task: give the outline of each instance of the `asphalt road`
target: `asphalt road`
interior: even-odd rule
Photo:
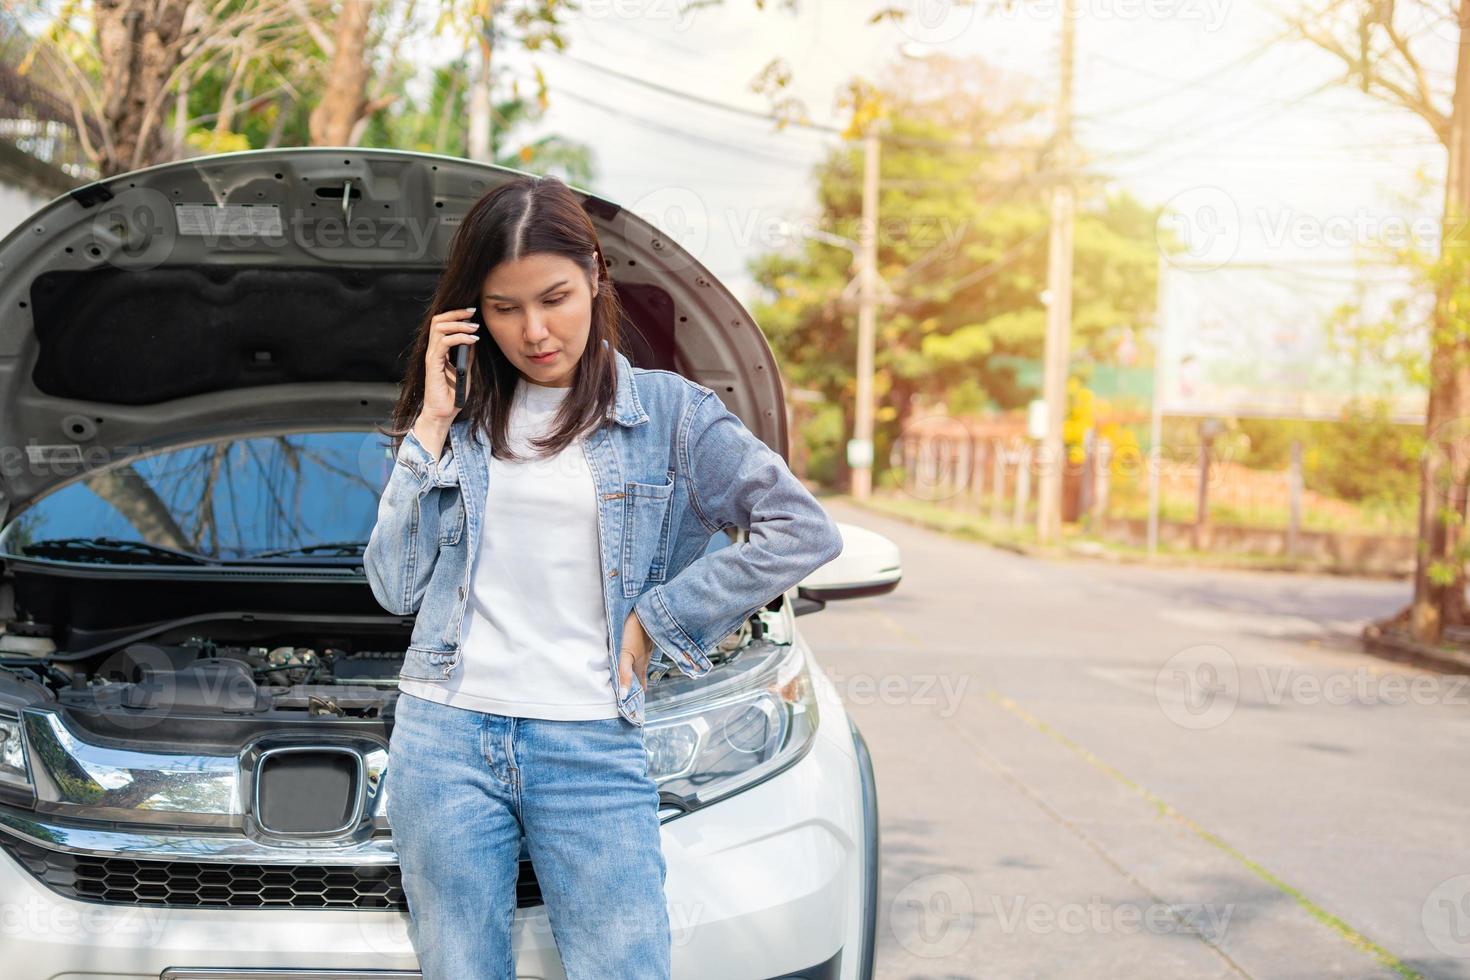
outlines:
[[[1366,620],[1397,610],[1408,596],[1408,584],[1274,573],[1166,569],[1095,561],[1043,561],[951,538],[828,500],[833,517],[887,534],[903,549],[904,581],[890,596],[832,604],[800,624],[870,745],[879,789],[883,858],[877,974],[881,978],[1144,977],[1470,977],[1470,682],[1376,659],[1358,650],[1356,632]]]

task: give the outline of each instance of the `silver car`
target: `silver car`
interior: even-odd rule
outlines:
[[[410,618],[385,614],[368,589],[360,559],[392,461],[375,427],[386,421],[405,370],[408,345],[461,214],[509,171],[450,157],[382,150],[311,148],[232,153],[161,165],[83,186],[49,203],[0,242],[0,888],[9,918],[0,928],[0,963],[8,980],[66,976],[162,978],[417,978],[382,779]],[[843,524],[844,554],[754,615],[719,647],[716,668],[696,681],[673,672],[651,682],[646,705],[651,771],[659,781],[675,975],[711,979],[871,977],[880,845],[874,777],[866,746],[797,626],[827,601],[890,592],[901,578],[897,549],[881,536]],[[781,379],[766,340],[742,305],[696,259],[640,217],[586,194],[625,308],[632,363],[675,370],[714,389],[752,432],[784,455],[789,440]],[[531,863],[523,850],[513,939],[522,976],[563,977]],[[722,738],[749,704],[773,721],[763,741]],[[740,540],[735,531],[712,536],[710,549]]]

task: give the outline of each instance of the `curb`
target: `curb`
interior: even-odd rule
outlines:
[[[1211,570],[1328,575],[1368,580],[1403,581],[1407,575],[1384,572],[1368,572],[1333,564],[1275,559],[1262,559],[1258,561],[1221,559],[1211,560],[1159,552],[1153,556],[1109,550],[1105,545],[1089,541],[1063,542],[1061,546],[1049,548],[993,537],[918,517],[867,505],[844,493],[827,496],[873,514],[907,524],[981,543],[994,548],[1033,558],[1075,558],[1114,563],[1176,568]]]
[[[1362,631],[1361,638],[1365,650],[1381,657],[1445,673],[1470,674],[1470,653],[1433,647],[1408,638],[1397,631],[1384,631],[1378,624],[1371,624]]]

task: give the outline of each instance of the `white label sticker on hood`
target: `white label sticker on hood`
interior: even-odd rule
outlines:
[[[25,447],[29,462],[34,465],[65,463],[75,463],[79,464],[82,460],[81,448],[75,445],[63,444],[52,444],[40,445],[30,444]]]
[[[179,234],[188,235],[228,235],[281,236],[282,229],[279,205],[272,204],[252,205],[216,205],[178,203],[174,205]]]

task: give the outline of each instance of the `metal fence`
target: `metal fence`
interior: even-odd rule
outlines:
[[[66,100],[39,85],[29,76],[20,74],[12,64],[0,60],[0,138],[35,159],[56,168],[69,176],[82,180],[96,179],[99,174],[84,150],[77,126],[77,114]],[[94,147],[102,145],[102,131],[96,121],[82,114],[89,140]]]

